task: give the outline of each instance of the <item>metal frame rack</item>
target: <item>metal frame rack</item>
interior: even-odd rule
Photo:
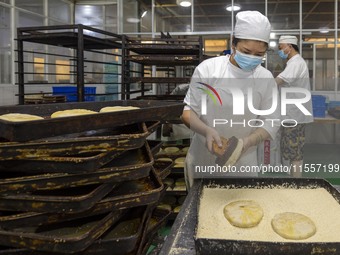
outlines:
[[[178,67],[188,68],[189,66],[196,67],[203,59],[203,44],[202,37],[198,37],[197,39],[161,38],[136,38],[128,37],[123,35],[122,42],[122,53],[123,57],[122,70],[122,88],[125,92],[127,99],[129,99],[131,94],[140,92],[143,97],[145,92],[151,88],[152,84],[168,85],[167,94],[169,94],[171,89],[170,84],[174,87],[178,84],[190,82],[190,76],[184,75],[183,69],[180,75],[176,71]],[[156,66],[155,70],[164,72],[168,76],[164,77],[158,77],[146,75],[146,73],[150,73],[151,67]],[[140,89],[133,91],[130,90],[131,84],[136,84],[140,85]],[[139,65],[138,70],[133,70],[132,66],[133,62]]]
[[[79,25],[52,26],[17,28],[17,53],[18,79],[17,83],[19,87],[19,104],[24,104],[25,95],[25,87],[27,85],[27,76],[34,74],[30,71],[25,70],[25,68],[30,69],[29,65],[37,64],[32,60],[30,61],[27,57],[28,54],[39,54],[45,58],[51,56],[63,58],[69,60],[70,64],[66,64],[70,69],[69,75],[74,79],[67,83],[77,85],[77,101],[84,101],[85,95],[84,84],[113,84],[112,82],[94,81],[87,83],[85,79],[87,75],[119,75],[118,71],[114,73],[90,71],[85,70],[86,64],[90,65],[94,64],[103,65],[116,65],[120,66],[119,62],[121,61],[121,54],[105,51],[111,49],[119,49],[123,48],[121,42],[122,36],[90,27],[79,24]],[[24,43],[34,43],[72,49],[74,54],[58,54],[48,53],[47,49],[38,52],[25,49]],[[43,73],[39,73],[49,78],[46,81],[30,82],[29,85],[40,84],[59,84],[61,83],[51,81],[53,76],[60,75],[54,71],[50,72],[45,68]],[[90,52],[93,54],[99,54],[110,61],[92,60],[85,57],[85,52]],[[48,61],[43,65],[48,67],[59,65]],[[111,61],[111,59],[120,58],[120,61]]]
[[[190,82],[191,72],[185,72],[188,68],[192,70],[203,60],[203,42],[201,37],[192,39],[154,38],[134,38],[123,35],[119,35],[79,24],[79,25],[50,26],[17,28],[17,64],[19,104],[25,104],[25,95],[42,93],[25,93],[25,86],[37,84],[61,85],[54,77],[61,75],[52,70],[59,64],[48,61],[42,64],[46,67],[43,72],[37,73],[47,78],[42,81],[28,81],[28,76],[36,74],[32,65],[37,64],[32,56],[37,55],[47,59],[52,58],[62,58],[68,60],[71,64],[61,64],[67,66],[71,69],[68,74],[71,78],[69,84],[77,85],[77,101],[85,101],[85,85],[92,84],[117,84],[121,89],[121,100],[130,99],[131,95],[139,93],[142,97],[153,85],[166,86],[165,94],[169,94],[178,84]],[[87,82],[85,77],[92,75],[120,75],[118,70],[114,72],[105,70],[99,72],[95,70],[86,70],[87,65],[115,65],[121,68],[121,83],[109,81],[97,81]],[[47,48],[40,50],[32,50],[25,48],[26,43],[31,43],[73,50],[73,54],[65,54],[49,52]],[[100,54],[110,61],[94,60],[86,57],[84,53]],[[122,52],[107,52],[112,49],[118,49]],[[156,70],[156,76],[152,75],[152,70]],[[110,95],[109,91],[99,95]],[[133,88],[132,84],[137,84],[137,89]],[[112,61],[116,57],[120,61]],[[163,77],[159,77],[161,72]]]

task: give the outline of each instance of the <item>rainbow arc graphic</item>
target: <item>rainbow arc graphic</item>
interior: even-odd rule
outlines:
[[[219,94],[218,93],[212,86],[202,82],[196,82],[198,83],[208,88],[197,88],[201,90],[210,97],[215,105],[218,105],[218,103],[222,106],[222,101]],[[218,101],[217,103],[217,99]]]

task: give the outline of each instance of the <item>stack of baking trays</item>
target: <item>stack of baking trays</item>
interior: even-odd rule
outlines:
[[[90,102],[0,107],[0,115],[11,113],[35,114],[44,118],[40,120],[16,122],[0,120],[0,254],[30,254],[34,255],[61,254],[140,254],[144,251],[150,237],[171,213],[161,208],[155,209],[156,205],[164,192],[162,180],[169,172],[173,162],[154,161],[153,156],[160,149],[158,144],[151,149],[146,138],[163,122],[179,116],[184,104],[164,101],[112,101],[110,102]],[[98,112],[92,114],[50,119],[51,113],[68,109],[86,109]],[[138,107],[132,110],[100,113],[99,110],[107,106],[129,106]]]
[[[170,161],[174,162],[171,172],[164,180],[164,184],[166,185],[166,193],[164,197],[161,202],[160,207],[171,210],[170,219],[175,219],[178,214],[183,203],[186,197],[187,193],[186,185],[184,177],[184,166],[186,155],[188,151],[190,144],[184,140],[179,140],[175,142],[177,143],[170,142],[163,144],[161,149],[155,156],[157,160],[165,162]]]

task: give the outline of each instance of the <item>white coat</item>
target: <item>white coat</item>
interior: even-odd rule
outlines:
[[[284,81],[284,86],[289,87],[302,88],[310,91],[310,81],[308,68],[306,63],[299,53],[290,58],[287,62],[286,67],[283,72],[282,72],[277,76]],[[284,118],[296,120],[297,123],[308,123],[313,122],[313,115],[304,115],[299,108],[292,104],[288,104],[287,109],[286,116],[283,116]],[[302,105],[312,114],[313,113],[312,104],[312,100],[308,101]],[[300,93],[290,93],[289,96],[290,99],[297,98],[301,98],[305,96]]]
[[[215,128],[220,135],[227,138],[233,136],[240,138],[247,136],[256,129],[255,125],[256,119],[263,121],[263,126],[273,139],[279,127],[280,123],[267,121],[270,119],[275,119],[279,122],[279,105],[272,114],[260,116],[253,113],[248,109],[247,100],[250,96],[247,89],[251,88],[253,92],[252,98],[254,108],[259,110],[263,109],[266,110],[272,108],[273,98],[273,91],[277,93],[277,87],[274,79],[271,73],[266,69],[260,66],[249,72],[243,70],[233,65],[229,60],[229,56],[220,56],[203,61],[195,70],[191,80],[189,90],[184,101],[187,105],[185,109],[190,109],[195,112],[204,123],[210,126],[214,126],[214,120],[219,119],[229,123],[216,125]],[[219,173],[203,173],[198,171],[205,166],[216,166],[215,161],[216,157],[210,153],[206,146],[206,138],[198,133],[194,133],[190,147],[186,159],[185,173],[187,184],[192,187],[194,178],[209,178],[235,176],[257,176],[256,171],[239,172],[245,170],[244,166],[248,166],[248,170],[253,167],[257,166],[257,147],[252,147],[242,155],[235,167],[237,168],[237,172]],[[236,88],[241,90],[244,95],[244,114],[238,115],[233,115],[233,100],[237,100],[238,103],[242,101],[241,98],[235,99],[231,93],[230,88]],[[211,96],[206,96],[207,100],[207,113],[202,115],[202,94],[209,94],[210,92]],[[222,105],[220,103],[216,95],[213,94],[212,90],[198,82],[202,82],[211,86],[216,90],[221,99]]]

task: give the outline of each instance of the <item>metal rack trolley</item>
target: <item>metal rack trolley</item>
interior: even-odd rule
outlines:
[[[105,52],[99,50],[114,49],[121,49],[121,36],[119,35],[79,24],[80,25],[69,25],[51,26],[33,27],[17,28],[17,64],[18,68],[17,72],[18,76],[19,94],[19,104],[24,104],[25,90],[25,75],[34,74],[24,69],[28,65],[34,65],[35,61],[29,61],[25,60],[25,54],[40,54],[44,56],[48,56],[65,57],[72,61],[68,66],[74,68],[74,71],[70,71],[70,75],[75,76],[75,81],[73,84],[77,85],[77,101],[84,101],[85,94],[84,90],[85,78],[86,74],[109,74],[104,72],[85,72],[85,63],[112,65],[120,65],[110,62],[88,60],[84,56],[84,52],[87,51],[97,54],[104,54],[112,58],[121,57],[120,54]],[[67,48],[75,50],[74,56],[70,55],[31,51],[24,48],[24,43],[34,43]],[[32,81],[30,84],[53,84],[60,84],[43,81],[37,82]],[[59,75],[54,72],[49,73],[44,72],[43,75]],[[43,63],[46,65],[59,65],[55,63]],[[118,75],[118,73],[111,73],[114,75]]]
[[[193,70],[203,59],[203,44],[202,37],[192,39],[168,38],[134,38],[123,35],[122,42],[122,55],[123,59],[122,68],[122,88],[124,88],[127,99],[130,99],[130,94],[142,92],[141,93],[143,97],[145,93],[152,84],[156,84],[167,85],[167,90],[166,94],[170,94],[171,90],[175,88],[177,84],[188,83],[191,77],[191,72],[186,75],[176,73],[177,67],[190,68]],[[151,75],[152,66],[155,66],[157,72],[161,72],[166,77],[154,77]],[[130,85],[135,83],[140,85],[140,89],[135,91],[130,90]],[[133,70],[134,64],[137,70]]]

